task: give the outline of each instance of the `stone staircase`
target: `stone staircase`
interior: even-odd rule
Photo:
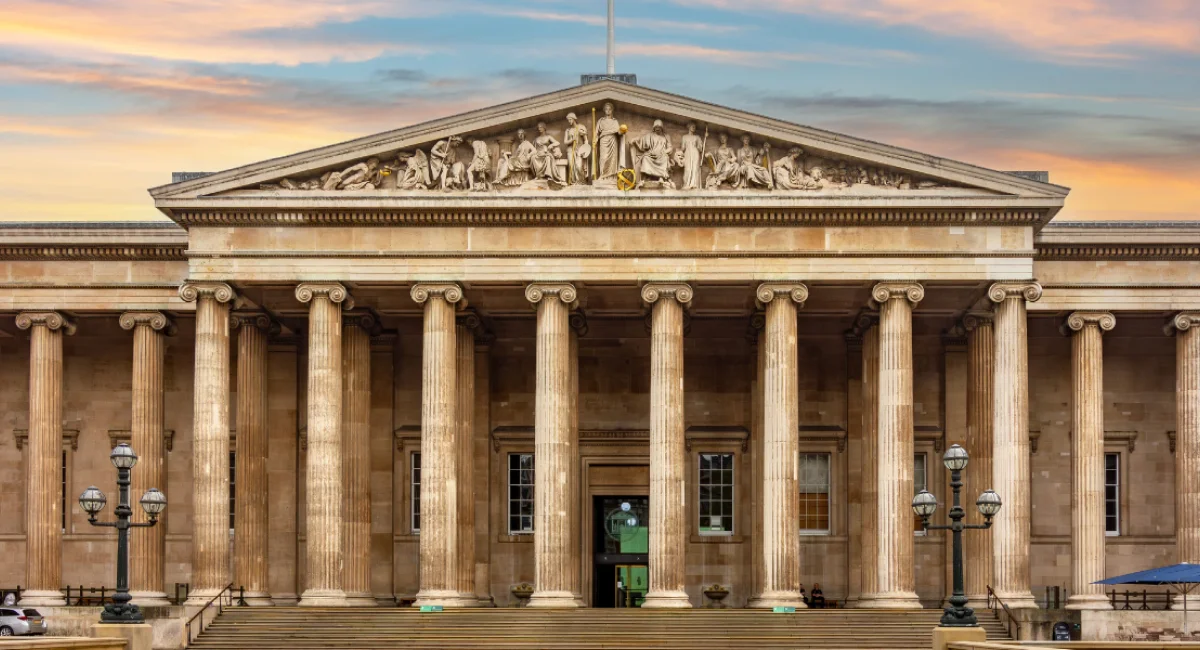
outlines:
[[[808,610],[786,615],[754,610],[686,610],[682,611],[589,609],[558,611],[527,609],[481,609],[423,613],[411,608],[365,608],[337,609],[272,607],[227,609],[192,643],[193,648],[240,650],[369,650],[389,648],[423,649],[532,648],[546,650],[600,648],[623,649],[692,649],[704,647],[763,650],[779,648],[824,650],[839,649],[930,649],[931,631],[940,619],[941,611]],[[989,639],[1010,639],[1007,630],[991,611],[978,612]]]

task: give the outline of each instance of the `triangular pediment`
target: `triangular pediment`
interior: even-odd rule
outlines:
[[[569,198],[614,195],[694,200],[773,197],[779,200],[843,201],[848,197],[866,200],[921,202],[959,197],[968,203],[981,204],[989,199],[1026,199],[1050,209],[1060,205],[1069,190],[1056,185],[744,112],[642,87],[607,80],[429,122],[151,189],[151,193],[162,210],[207,201],[270,199],[272,203],[302,205],[330,200],[399,202],[453,197],[457,200],[513,199],[528,195]],[[576,117],[573,129],[567,115]]]

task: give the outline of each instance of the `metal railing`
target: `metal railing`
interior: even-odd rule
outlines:
[[[196,634],[203,633],[205,626],[205,614],[215,606],[216,612],[209,623],[219,617],[226,607],[231,607],[235,605],[235,591],[232,583],[231,583],[201,607],[186,623],[187,633],[187,644],[191,645],[193,641],[193,623],[199,619],[199,629]],[[237,606],[247,606],[244,597],[244,587],[238,587],[236,602]]]
[[[1169,610],[1172,600],[1172,593],[1161,591],[1157,592],[1144,590],[1139,592],[1131,591],[1118,592],[1114,590],[1107,593],[1112,609],[1117,610],[1137,610],[1141,611],[1152,610]]]
[[[112,602],[112,597],[116,590],[105,586],[95,587],[85,587],[81,585],[74,589],[69,585],[63,588],[65,600],[68,606],[102,606]]]
[[[1010,638],[1015,640],[1019,637],[1014,629],[1016,622],[1013,613],[1006,603],[997,595],[992,587],[988,584],[987,589],[988,599],[987,606],[999,615],[1002,611],[1004,615],[1004,622]]]

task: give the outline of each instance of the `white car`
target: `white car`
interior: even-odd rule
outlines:
[[[6,608],[0,608],[0,637],[34,635],[45,635],[47,630],[44,617],[35,609]]]

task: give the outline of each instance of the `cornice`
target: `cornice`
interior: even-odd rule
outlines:
[[[103,245],[81,245],[71,244],[49,245],[12,245],[0,244],[0,261],[186,261],[187,243],[166,245],[148,245],[136,246],[115,244]]]
[[[1176,244],[1036,244],[1035,261],[1200,261],[1200,245]]]
[[[108,430],[108,435],[110,443],[110,448],[114,448],[119,444],[123,442],[128,443],[132,442],[132,430]],[[173,450],[173,445],[175,430],[163,430],[163,447],[165,451],[169,452]]]
[[[78,451],[78,446],[79,430],[75,429],[68,429],[64,428],[61,432],[64,451],[68,447],[73,451]],[[27,443],[29,435],[28,429],[14,429],[13,431],[15,446],[18,451],[22,450]]]

